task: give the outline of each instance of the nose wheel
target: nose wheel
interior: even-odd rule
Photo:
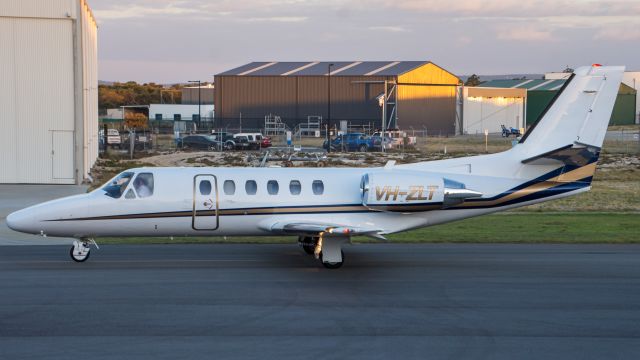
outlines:
[[[98,249],[98,247],[94,240],[84,240],[79,241],[77,240],[73,242],[73,245],[70,250],[70,255],[72,259],[76,262],[84,262],[89,258],[90,254],[90,244],[93,243]]]

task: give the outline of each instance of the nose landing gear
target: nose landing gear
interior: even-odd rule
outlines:
[[[89,258],[90,254],[90,244],[93,243],[98,250],[99,248],[97,244],[94,239],[81,239],[80,241],[76,240],[73,243],[73,245],[70,250],[70,255],[72,259],[76,262],[84,262]]]

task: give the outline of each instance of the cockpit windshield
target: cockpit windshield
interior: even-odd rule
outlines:
[[[115,198],[120,198],[134,175],[134,172],[123,172],[111,181],[101,188],[106,192],[106,195]]]

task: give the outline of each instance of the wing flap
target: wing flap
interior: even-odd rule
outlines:
[[[375,238],[385,238],[381,236],[385,232],[381,229],[367,228],[347,225],[315,222],[297,221],[292,221],[290,222],[284,221],[263,224],[261,227],[265,230],[280,234],[305,235],[309,235],[330,234],[354,236],[369,236]]]

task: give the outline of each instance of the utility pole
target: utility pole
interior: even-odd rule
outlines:
[[[330,135],[331,127],[331,69],[333,65],[335,64],[332,63],[328,64],[328,103],[327,130],[327,136],[329,140],[328,143],[327,152],[331,152],[331,139]]]

